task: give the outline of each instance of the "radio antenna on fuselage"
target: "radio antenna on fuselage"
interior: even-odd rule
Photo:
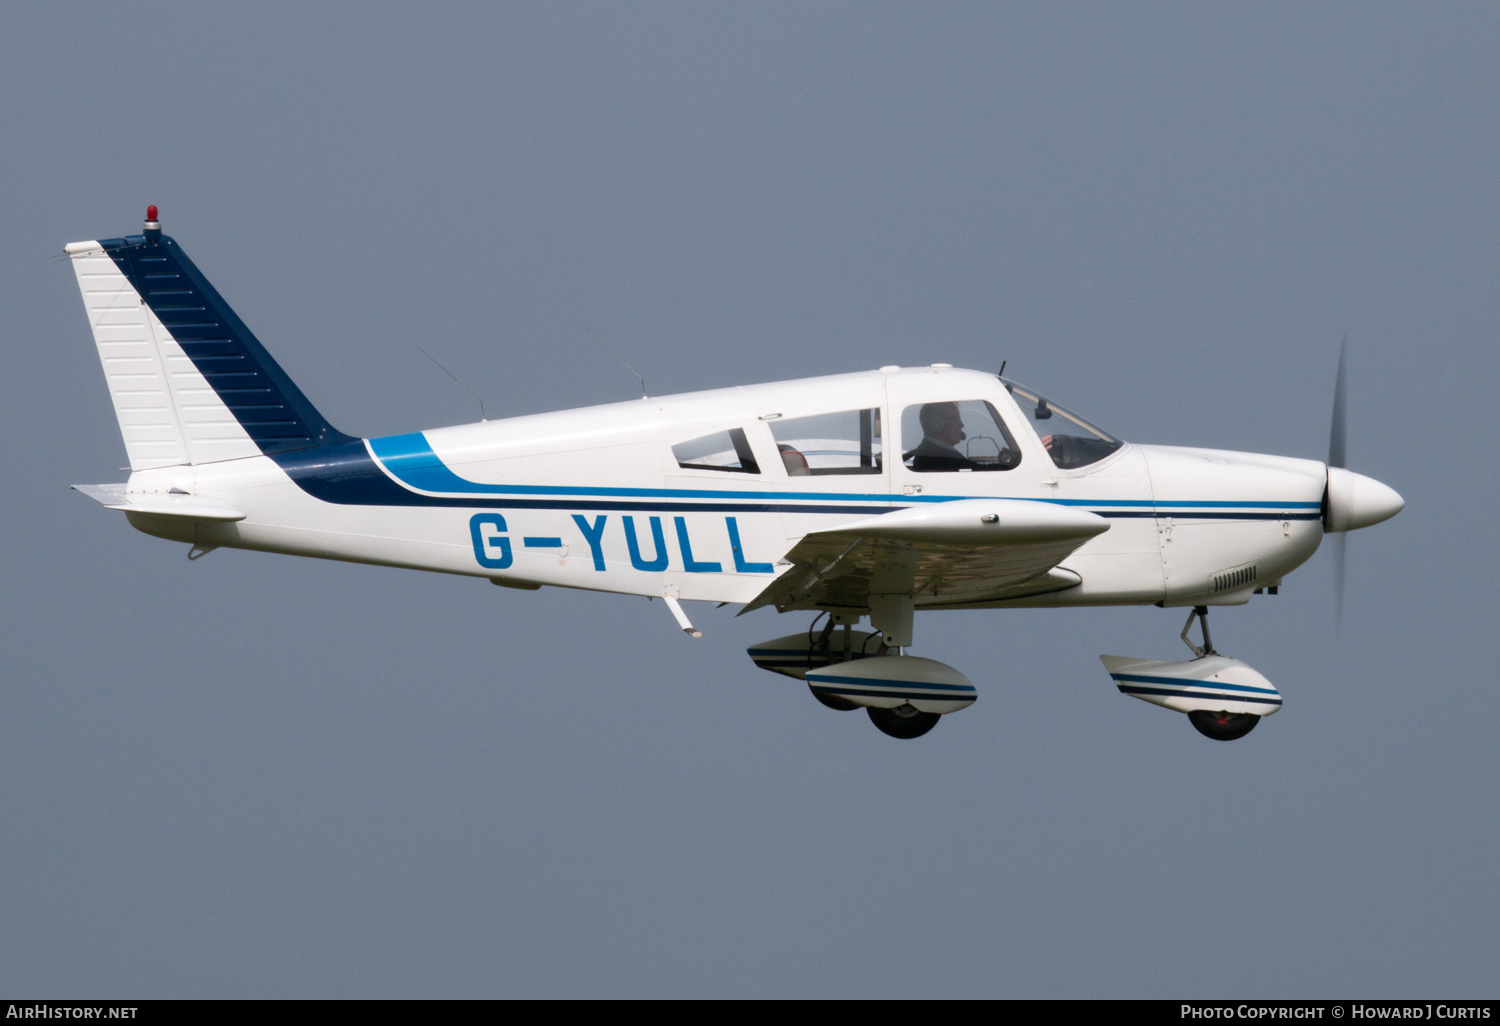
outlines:
[[[645,380],[624,358],[617,350],[598,335],[585,323],[580,321],[581,327],[613,355],[640,381],[643,399],[648,398]]]
[[[424,348],[419,344],[414,343],[419,350],[462,388],[475,398],[479,405],[481,413],[481,422],[487,422],[483,399],[459,379]]]

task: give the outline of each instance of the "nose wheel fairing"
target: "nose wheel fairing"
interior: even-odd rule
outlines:
[[[1281,708],[1282,699],[1278,690],[1260,673],[1241,661],[1215,654],[1184,662],[1165,662],[1104,655],[1100,659],[1121,693],[1182,713],[1204,711],[1263,716],[1272,714]]]
[[[1278,690],[1262,675],[1243,662],[1221,655],[1213,648],[1208,625],[1208,607],[1194,606],[1181,632],[1181,640],[1194,654],[1194,660],[1167,662],[1106,655],[1099,656],[1121,693],[1186,714],[1196,730],[1214,740],[1235,740],[1248,734],[1262,718],[1277,711],[1283,704]],[[1201,630],[1202,645],[1194,643],[1189,635],[1196,620]]]

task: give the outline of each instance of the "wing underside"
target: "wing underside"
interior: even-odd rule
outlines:
[[[911,594],[920,608],[998,600],[1063,590],[1081,583],[1079,576],[1057,565],[1092,537],[1108,529],[1108,522],[1090,513],[1044,503],[1009,500],[959,500],[936,508],[903,510],[803,537],[785,557],[794,565],[744,608],[743,613],[770,604],[781,610],[812,608],[867,609],[870,594]]]

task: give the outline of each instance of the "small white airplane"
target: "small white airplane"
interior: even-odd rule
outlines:
[[[698,638],[681,602],[700,601],[818,612],[811,628],[749,648],[756,665],[804,681],[822,704],[842,711],[862,707],[885,734],[912,739],[976,700],[978,690],[962,673],[936,660],[909,655],[915,610],[1155,604],[1192,610],[1181,635],[1195,657],[1179,663],[1101,656],[1120,692],[1187,715],[1199,732],[1221,741],[1241,737],[1282,705],[1278,689],[1249,666],[1212,650],[1206,607],[1241,604],[1277,586],[1316,551],[1325,532],[1344,532],[1392,518],[1405,504],[1395,490],[1343,467],[1343,360],[1341,356],[1329,461],[1125,443],[1024,386],[992,374],[935,364],[729,388],[365,439],[345,435],[328,424],[161,225],[152,205],[141,235],[69,244],[71,257],[129,456],[131,475],[126,483],[73,486],[126,517],[141,532],[191,545],[189,558],[232,547],[482,577],[509,588],[570,587],[662,598],[683,631]],[[1202,645],[1188,639],[1195,618],[1201,623]]]

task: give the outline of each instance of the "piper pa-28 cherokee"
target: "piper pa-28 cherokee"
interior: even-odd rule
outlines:
[[[682,630],[698,637],[680,602],[702,601],[820,612],[809,629],[750,648],[755,664],[805,682],[820,702],[839,711],[863,707],[880,731],[915,738],[978,697],[966,676],[936,660],[909,655],[915,610],[1144,604],[1192,609],[1181,635],[1196,657],[1179,663],[1102,656],[1120,692],[1181,713],[1211,739],[1239,738],[1282,705],[1278,689],[1248,665],[1214,652],[1207,632],[1207,606],[1241,604],[1278,584],[1316,551],[1323,535],[1379,523],[1403,509],[1396,491],[1343,467],[1342,356],[1329,461],[1124,443],[1017,382],[948,365],[878,370],[685,394],[368,439],[346,436],[324,419],[175,242],[162,231],[153,205],[141,235],[68,245],[129,457],[129,482],[74,487],[124,515],[136,530],[192,545],[189,558],[232,547],[483,577],[510,588],[570,587],[663,598]],[[1203,645],[1188,639],[1197,617]]]

